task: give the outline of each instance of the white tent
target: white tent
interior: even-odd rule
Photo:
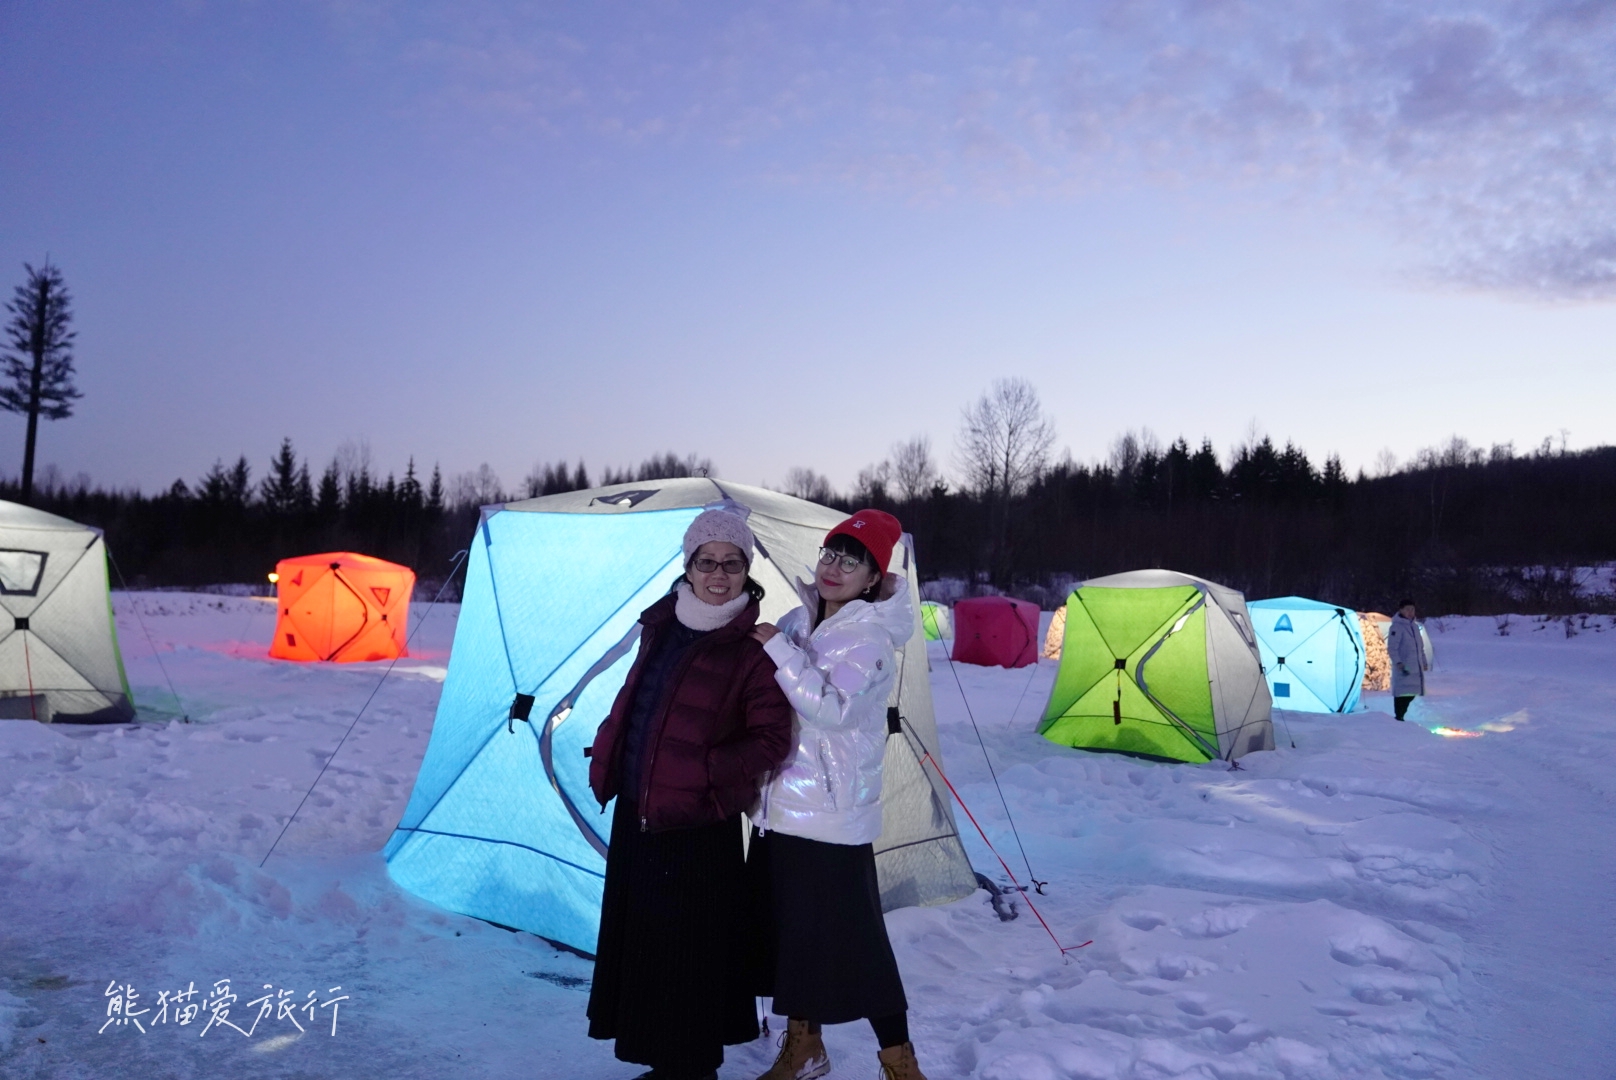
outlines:
[[[44,722],[100,723],[132,720],[135,712],[118,647],[110,599],[105,545],[99,530],[19,504],[0,501],[0,691],[0,719],[34,719]]]
[[[761,618],[773,622],[799,603],[790,579],[809,576],[824,536],[845,514],[776,492],[705,478],[683,478],[625,484],[487,507],[471,546],[461,615],[433,731],[410,802],[386,851],[391,876],[404,887],[442,906],[588,950],[594,947],[610,818],[591,804],[584,750],[623,682],[638,645],[638,613],[665,594],[682,571],[684,530],[706,504],[725,497],[749,507],[759,550],[751,574],[766,589]],[[902,719],[901,730],[888,735],[882,791],[883,833],[874,846],[883,908],[942,903],[971,893],[976,883],[958,835],[946,786],[931,762],[940,762],[912,549],[906,536],[889,569],[905,575],[916,616],[915,632],[899,655],[899,679],[889,703]]]

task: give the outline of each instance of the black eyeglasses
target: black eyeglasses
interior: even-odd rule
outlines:
[[[747,564],[743,559],[736,557],[720,561],[710,557],[697,557],[691,565],[700,573],[711,573],[721,568],[724,573],[731,575],[741,574],[747,570]]]
[[[847,554],[822,547],[819,554],[819,564],[828,567],[834,564],[839,564],[840,569],[845,573],[851,574],[861,567],[867,565],[864,559],[860,556]]]

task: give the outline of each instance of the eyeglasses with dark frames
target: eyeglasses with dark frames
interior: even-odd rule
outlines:
[[[819,564],[828,567],[834,564],[839,564],[840,569],[845,573],[851,574],[861,567],[869,565],[861,556],[848,554],[821,547],[819,555]]]
[[[695,570],[701,573],[711,573],[721,568],[725,574],[732,575],[741,574],[747,570],[747,564],[743,559],[736,557],[729,558],[722,561],[709,557],[704,556],[695,558],[692,564]]]

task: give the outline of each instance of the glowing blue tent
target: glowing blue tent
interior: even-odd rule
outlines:
[[[1275,708],[1311,712],[1351,712],[1358,703],[1365,670],[1365,649],[1360,623],[1353,610],[1295,596],[1250,602],[1248,606]]]
[[[404,816],[385,849],[390,874],[403,888],[451,910],[529,931],[588,953],[595,948],[611,811],[601,812],[589,790],[584,753],[625,678],[638,646],[638,614],[666,592],[681,573],[683,532],[705,504],[726,496],[749,507],[760,550],[752,574],[766,589],[761,618],[774,622],[799,602],[787,577],[806,576],[825,532],[846,515],[778,493],[701,477],[618,485],[485,508],[468,556],[467,577],[449,668],[429,744]],[[916,583],[907,537],[891,568],[907,576],[918,625],[899,661],[901,678],[893,697],[905,721],[903,736],[888,739],[883,795],[883,834],[876,847],[883,907],[943,903],[975,889],[941,777],[920,759],[938,753]]]

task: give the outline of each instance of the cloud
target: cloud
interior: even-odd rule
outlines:
[[[1355,207],[1422,249],[1427,273],[1447,282],[1547,298],[1616,297],[1616,5],[1604,0],[1112,0],[1100,3],[1007,3],[599,4],[531,9],[466,0],[441,9],[419,4],[387,9],[400,63],[422,78],[426,97],[451,112],[473,109],[521,132],[639,144],[711,145],[742,151],[759,174],[781,182],[859,186],[917,199],[1046,197],[1140,183],[1276,182],[1298,198]]]

